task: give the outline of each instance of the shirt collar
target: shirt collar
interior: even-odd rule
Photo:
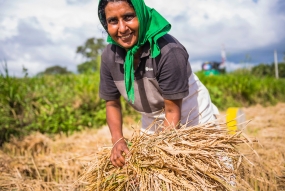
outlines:
[[[150,46],[149,42],[146,42],[142,47],[142,51],[141,58],[142,58],[146,57],[150,55]]]
[[[112,45],[115,47],[115,62],[120,64],[124,64],[125,57],[126,55],[126,51],[122,48],[116,45]]]
[[[115,62],[120,64],[124,64],[125,59],[126,55],[126,51],[122,47],[115,45],[114,44],[115,48]],[[150,55],[150,46],[148,42],[146,43],[142,46],[142,51],[141,58],[142,58],[146,57]]]

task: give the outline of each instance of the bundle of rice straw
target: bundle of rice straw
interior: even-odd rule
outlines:
[[[80,180],[88,183],[86,190],[99,191],[173,191],[228,190],[235,190],[240,186],[238,172],[242,165],[244,156],[237,150],[237,145],[250,142],[250,140],[240,132],[233,134],[229,134],[225,127],[220,124],[218,129],[214,123],[209,123],[192,127],[182,127],[180,130],[174,129],[153,134],[147,134],[135,133],[128,142],[130,153],[126,158],[127,164],[121,168],[117,168],[112,165],[110,158],[111,148],[105,148],[98,152],[94,159],[86,169]],[[247,190],[252,190],[249,188],[243,188]]]

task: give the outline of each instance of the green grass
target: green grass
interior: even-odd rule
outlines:
[[[11,137],[11,135],[18,136],[26,135],[33,131],[37,131],[50,134],[61,133],[69,134],[87,128],[95,128],[106,124],[105,113],[105,102],[99,98],[98,92],[99,84],[99,72],[85,74],[51,75],[36,77],[31,77],[17,78],[9,76],[8,71],[4,71],[0,76],[0,145]],[[205,76],[201,73],[197,73],[200,79],[208,89],[210,93],[212,101],[220,110],[224,110],[229,107],[236,107],[248,106],[256,104],[271,105],[281,101],[285,103],[285,80],[281,79],[277,80],[273,78],[260,78],[252,76],[249,74],[228,74],[217,76]],[[138,120],[138,114],[122,100],[123,115],[130,115]]]

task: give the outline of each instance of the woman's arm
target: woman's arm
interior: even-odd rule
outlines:
[[[169,100],[165,99],[164,101],[165,107],[165,115],[164,126],[167,127],[174,128],[172,127],[179,128],[179,126],[181,118],[181,111],[182,99],[173,100]]]
[[[120,139],[123,137],[122,126],[122,121],[121,104],[119,99],[115,100],[109,101],[106,101],[106,115],[107,123],[109,127],[111,133],[112,139],[112,143],[115,144],[112,150],[110,159],[113,165],[118,167],[122,167],[125,163],[125,160],[122,154],[123,152],[128,155],[129,149],[128,151],[127,145],[124,139]]]

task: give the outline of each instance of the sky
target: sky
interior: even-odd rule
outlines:
[[[226,66],[228,71],[261,63],[274,63],[274,50],[277,51],[279,62],[283,61],[285,54],[285,0],[144,0],[148,6],[155,9],[171,23],[172,27],[169,33],[179,40],[185,47],[189,54],[189,58],[193,71],[201,70],[201,64],[206,61],[221,61],[221,50],[224,49],[226,53]],[[28,69],[29,76],[33,76],[49,67],[57,65],[64,67],[73,72],[77,71],[77,65],[86,60],[76,53],[77,46],[83,45],[86,39],[93,37],[106,39],[106,33],[98,20],[97,11],[98,0],[0,0],[0,71],[3,71],[3,64],[7,63],[10,75],[23,76],[23,67]]]

